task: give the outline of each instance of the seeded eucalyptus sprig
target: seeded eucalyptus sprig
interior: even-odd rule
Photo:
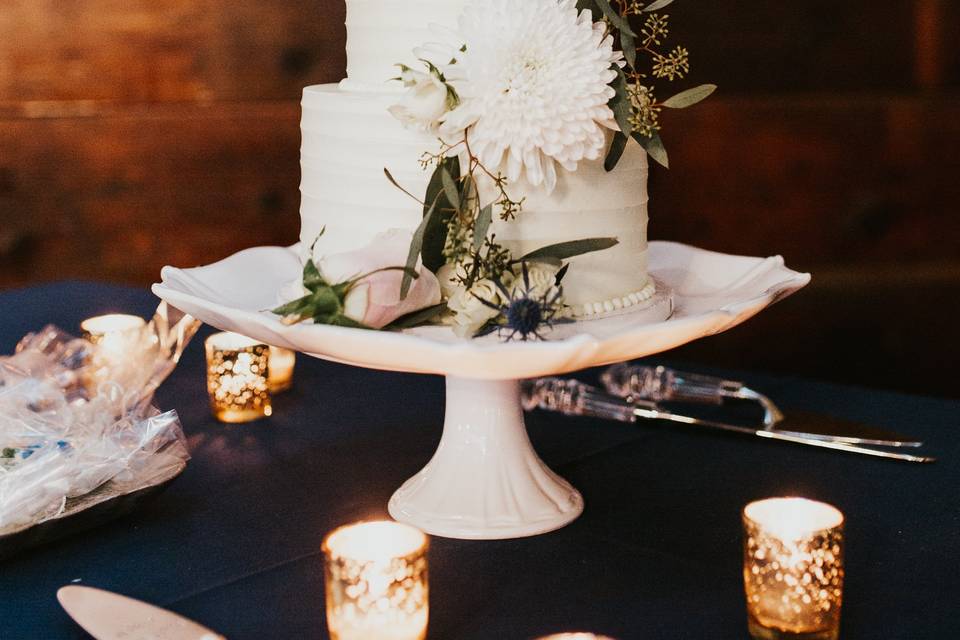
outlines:
[[[685,47],[677,46],[670,50],[660,49],[669,34],[669,16],[657,13],[671,4],[674,0],[656,0],[650,4],[634,0],[578,0],[577,8],[590,10],[595,21],[604,21],[609,32],[618,38],[626,63],[626,68],[614,67],[617,76],[612,86],[616,93],[609,103],[621,131],[616,133],[605,161],[606,171],[612,171],[620,160],[630,137],[638,142],[654,160],[669,169],[669,158],[660,136],[661,127],[659,117],[662,109],[683,109],[704,100],[716,90],[716,85],[705,84],[681,92],[664,101],[657,101],[653,79],[672,81],[684,78],[690,70],[689,53]],[[638,29],[633,25],[642,23],[642,27]]]
[[[387,169],[383,170],[391,183],[423,206],[423,218],[415,232],[408,256],[407,268],[413,270],[421,257],[424,267],[435,272],[445,264],[461,265],[464,269],[460,284],[468,288],[478,280],[499,278],[508,266],[511,259],[510,253],[489,234],[495,212],[501,220],[512,220],[522,211],[524,199],[515,200],[509,195],[507,179],[500,173],[489,170],[471,150],[468,131],[464,131],[462,139],[452,144],[440,141],[441,149],[436,153],[425,153],[420,162],[424,169],[435,166],[423,201],[402,187]],[[477,179],[485,179],[492,185],[494,194],[492,201],[483,203]],[[404,276],[400,296],[405,297],[409,291],[411,280]]]

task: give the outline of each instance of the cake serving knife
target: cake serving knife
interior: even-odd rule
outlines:
[[[225,638],[194,622],[164,609],[127,597],[107,591],[86,586],[70,585],[58,590],[57,597],[62,607],[85,631],[98,640],[226,640]]]
[[[751,401],[763,408],[762,426],[767,430],[795,436],[851,444],[890,447],[921,447],[923,442],[915,438],[879,428],[834,417],[791,410],[788,417],[766,396],[747,387],[743,383],[706,375],[687,373],[660,366],[645,366],[624,363],[609,367],[601,374],[601,382],[609,393],[630,400],[642,400],[656,403],[667,402],[720,405],[729,399]]]
[[[609,419],[635,424],[641,419],[662,420],[734,433],[846,452],[916,463],[926,463],[936,461],[933,457],[913,455],[869,448],[857,445],[808,437],[690,417],[663,410],[656,403],[639,400],[630,401],[604,392],[580,381],[556,378],[542,378],[523,382],[522,400],[525,409],[529,410],[537,408],[569,415],[586,416]]]

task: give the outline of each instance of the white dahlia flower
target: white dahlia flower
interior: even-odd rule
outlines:
[[[457,33],[462,46],[455,51],[455,62],[442,67],[447,81],[454,87],[462,102],[445,117],[442,132],[451,138],[467,130],[471,150],[489,170],[499,170],[512,182],[524,177],[531,184],[553,190],[557,183],[556,163],[573,172],[580,161],[600,158],[606,143],[604,129],[617,127],[607,102],[616,94],[610,84],[615,78],[614,64],[622,65],[622,53],[616,51],[603,23],[594,23],[590,11],[577,12],[575,0],[471,0],[461,16]]]

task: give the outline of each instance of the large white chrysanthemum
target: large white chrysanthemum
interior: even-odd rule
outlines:
[[[573,172],[581,160],[599,158],[605,147],[604,127],[616,128],[608,103],[615,93],[609,84],[617,77],[611,66],[622,63],[622,53],[613,50],[613,40],[602,23],[594,23],[590,11],[577,12],[575,0],[473,0],[462,13],[457,36],[466,48],[456,52],[455,63],[443,66],[448,81],[456,90],[462,102],[444,118],[443,132],[451,136],[468,129],[468,138],[472,151],[488,169],[501,171],[511,182],[524,177],[531,185],[544,185],[551,192],[557,183],[556,163]]]

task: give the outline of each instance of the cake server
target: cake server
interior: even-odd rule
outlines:
[[[636,424],[640,419],[663,420],[722,431],[858,454],[918,463],[934,462],[936,458],[880,450],[842,442],[837,442],[696,418],[673,413],[662,409],[656,403],[642,400],[627,400],[602,391],[579,381],[549,377],[523,382],[522,405],[528,410],[537,408],[569,415],[586,416],[609,419]]]
[[[225,638],[202,626],[181,616],[155,606],[127,597],[107,591],[79,585],[69,585],[58,590],[57,597],[62,607],[88,633],[98,640],[225,640]]]
[[[796,436],[849,444],[894,447],[921,447],[923,442],[915,438],[872,426],[828,416],[791,410],[788,417],[766,396],[746,387],[743,383],[706,375],[681,372],[669,368],[626,364],[618,364],[606,369],[601,376],[601,381],[608,392],[620,397],[653,402],[679,402],[720,405],[729,399],[753,401],[763,408],[762,426],[766,430]]]

